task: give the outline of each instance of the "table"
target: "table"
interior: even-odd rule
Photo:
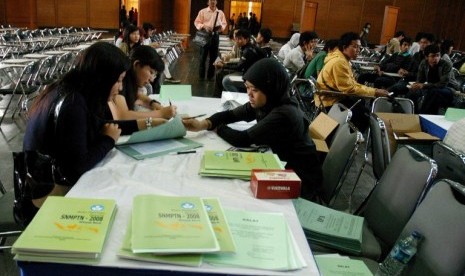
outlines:
[[[137,161],[114,149],[93,169],[82,176],[67,196],[74,197],[116,198],[118,208],[112,230],[109,235],[98,267],[90,267],[76,265],[48,264],[37,264],[25,262],[17,262],[25,275],[37,273],[43,266],[49,271],[58,271],[64,275],[80,275],[87,273],[102,275],[129,274],[145,275],[158,273],[163,274],[170,272],[180,273],[184,272],[199,273],[220,273],[254,275],[318,275],[319,273],[292,203],[290,200],[260,200],[253,197],[249,187],[249,182],[235,179],[207,178],[198,175],[200,161],[203,151],[207,149],[225,150],[230,146],[213,132],[204,131],[194,133],[188,131],[187,138],[203,143],[205,147],[198,149],[195,154],[170,155]],[[169,195],[176,195],[211,196],[219,198],[224,208],[243,209],[252,211],[281,212],[285,215],[307,264],[306,268],[297,271],[281,272],[241,268],[217,267],[205,264],[198,268],[194,268],[127,260],[118,258],[116,254],[121,245],[131,211],[132,199],[135,195],[150,193]],[[212,114],[221,107],[220,99],[193,97],[192,100],[172,102],[178,107],[178,112],[193,115],[204,113]]]
[[[445,116],[441,115],[430,115],[422,114],[424,115],[420,115],[420,123],[423,131],[435,136],[443,140],[447,132],[450,127],[454,122],[453,121],[449,121],[445,119]]]

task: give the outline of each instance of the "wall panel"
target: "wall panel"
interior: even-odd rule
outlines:
[[[89,25],[95,28],[108,28],[117,29],[119,22],[119,0],[91,0],[89,3]]]
[[[87,15],[88,9],[88,1],[76,0],[69,0],[65,1],[56,1],[57,9],[57,25],[60,26],[86,27],[89,26],[89,19]]]
[[[174,0],[174,7],[173,28],[176,32],[181,33],[188,33],[189,31],[189,27],[191,23],[192,22],[190,21],[195,19],[191,19],[190,14],[191,13],[190,9],[191,5],[190,4],[191,0]]]
[[[4,0],[0,0],[0,25],[5,25],[7,24],[6,11],[6,1]]]
[[[263,5],[262,12],[262,27],[267,27],[271,29],[274,37],[289,37],[291,32],[295,9],[294,8],[295,4],[294,0],[287,1],[275,0],[266,0]],[[299,10],[299,16],[300,14],[300,8]]]
[[[50,27],[55,26],[57,25],[56,10],[55,0],[37,0],[37,26],[40,27]]]
[[[36,13],[36,0],[7,0],[5,3],[6,19],[6,23],[14,26],[34,28],[36,23],[37,18]]]
[[[157,31],[161,31],[163,29],[162,18],[162,13],[163,9],[162,0],[139,0],[139,21],[142,22],[149,22],[153,24],[157,30]]]

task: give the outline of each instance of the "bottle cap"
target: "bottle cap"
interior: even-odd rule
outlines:
[[[412,234],[413,237],[417,239],[421,239],[422,238],[422,234],[421,234],[417,231],[413,231]]]

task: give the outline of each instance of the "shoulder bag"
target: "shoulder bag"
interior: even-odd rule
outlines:
[[[209,32],[204,29],[200,29],[202,30],[197,30],[197,31],[193,40],[194,43],[200,47],[204,47],[208,45],[210,45],[212,37],[212,33]],[[213,26],[215,27],[217,20],[219,12],[217,12]]]
[[[28,225],[37,212],[38,208],[33,205],[32,200],[34,197],[34,188],[40,186],[53,186],[56,184],[71,185],[61,172],[55,160],[52,156],[41,153],[37,151],[23,151],[21,152],[13,152],[14,170],[14,176],[13,181],[15,198],[13,208],[13,213],[16,223],[24,227]],[[54,125],[56,126],[61,107],[64,100],[68,94],[63,94],[57,98],[50,109],[49,114],[49,118],[54,115]]]

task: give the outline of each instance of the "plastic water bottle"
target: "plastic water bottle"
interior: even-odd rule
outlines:
[[[413,231],[409,236],[405,238],[398,241],[384,261],[380,264],[378,269],[375,275],[390,275],[388,276],[396,275],[400,275],[402,271],[413,256],[416,254],[418,242],[421,240],[422,236],[419,232]]]

